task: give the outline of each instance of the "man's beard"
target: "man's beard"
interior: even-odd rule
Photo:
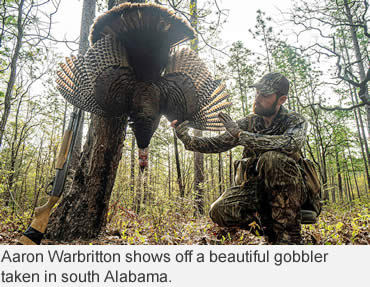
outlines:
[[[277,103],[278,101],[278,97],[275,102],[274,102],[270,108],[264,108],[260,106],[256,106],[256,102],[253,103],[253,112],[258,115],[266,117],[270,117],[275,114],[276,110]]]

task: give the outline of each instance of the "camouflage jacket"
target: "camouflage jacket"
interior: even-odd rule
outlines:
[[[260,115],[252,114],[236,122],[243,131],[240,135],[239,139],[236,139],[227,132],[215,137],[192,137],[190,142],[185,145],[186,150],[197,151],[203,153],[218,153],[226,151],[238,145],[244,146],[243,158],[248,157],[257,156],[262,153],[268,151],[278,151],[290,155],[300,151],[304,144],[306,137],[308,124],[304,117],[297,113],[289,111],[281,105],[280,110],[269,127],[265,128],[264,120]]]

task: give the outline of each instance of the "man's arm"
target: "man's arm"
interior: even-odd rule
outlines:
[[[274,150],[288,154],[292,154],[299,151],[303,146],[305,142],[308,126],[307,122],[302,116],[298,115],[292,118],[285,132],[281,135],[262,135],[245,131],[239,128],[239,125],[232,120],[231,117],[221,112],[219,115],[220,120],[224,123],[226,129],[234,138],[238,139],[238,143],[249,149],[259,153]]]
[[[234,147],[238,144],[238,139],[235,138],[228,133],[227,132],[215,137],[201,137],[189,136],[188,131],[187,122],[185,121],[176,128],[176,134],[179,139],[184,143],[185,149],[198,152],[205,153],[218,153],[223,152],[229,150]],[[174,124],[171,125],[174,126]]]
[[[281,152],[288,154],[292,154],[299,151],[303,146],[305,142],[306,138],[307,130],[308,125],[306,120],[302,117],[301,119],[291,124],[287,129],[282,135],[261,135],[244,131],[241,131],[239,135],[239,144],[240,144],[256,152],[263,152],[273,150]]]

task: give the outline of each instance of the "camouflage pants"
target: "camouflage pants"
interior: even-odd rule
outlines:
[[[300,220],[300,209],[305,197],[302,177],[300,169],[294,160],[286,155],[278,152],[270,151],[262,154],[257,158],[251,159],[249,163],[245,182],[241,185],[232,187],[222,194],[211,206],[209,213],[212,220],[220,226],[229,227],[235,226],[242,228],[250,229],[250,224],[254,221],[262,227],[262,233],[267,236],[268,240],[273,243],[287,244],[289,243],[298,244],[301,240],[300,231],[301,227]]]

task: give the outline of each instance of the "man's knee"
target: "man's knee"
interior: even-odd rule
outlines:
[[[217,225],[223,226],[223,217],[220,211],[220,207],[219,200],[216,200],[216,201],[212,203],[209,211],[209,215],[213,222],[219,224]]]
[[[229,189],[219,198],[211,205],[209,213],[210,218],[216,223],[220,226],[226,227],[239,226],[246,226],[254,220],[251,221],[251,215],[257,211],[255,184],[249,183],[242,186],[236,186]]]
[[[221,196],[212,204],[209,211],[209,215],[213,222],[217,224],[222,227],[231,227],[237,225],[234,223],[238,221],[237,219],[231,211],[234,208],[231,206],[227,206],[227,203],[226,206],[224,200]]]
[[[269,151],[262,154],[259,158],[257,164],[257,170],[260,177],[264,179],[266,186],[273,188],[279,185],[284,185],[299,184],[301,179],[301,175],[298,167],[295,160],[285,154],[279,152],[273,151]]]
[[[274,170],[280,168],[283,161],[290,160],[292,159],[285,154],[279,152],[273,151],[268,151],[262,154],[261,154],[257,163],[257,170],[259,170],[263,168],[269,170]]]

